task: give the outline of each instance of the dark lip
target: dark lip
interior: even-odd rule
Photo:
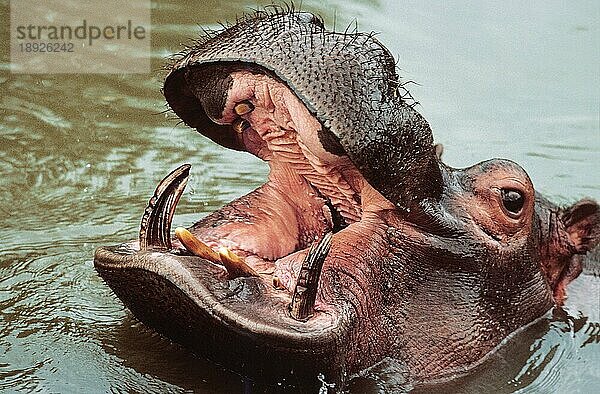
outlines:
[[[260,278],[244,277],[228,280],[224,271],[213,263],[195,256],[179,256],[168,252],[152,251],[134,251],[130,245],[124,244],[115,246],[101,247],[96,250],[94,261],[95,267],[103,278],[110,277],[107,282],[111,285],[111,277],[124,270],[134,270],[143,271],[152,276],[159,276],[177,287],[201,309],[210,311],[211,316],[233,329],[246,331],[248,335],[270,337],[275,341],[279,340],[290,348],[303,348],[313,340],[323,336],[328,327],[337,327],[336,318],[329,313],[319,313],[315,318],[321,323],[318,330],[307,330],[310,325],[292,318],[283,307],[286,301],[274,296]],[[273,306],[270,310],[282,312],[265,316],[257,316],[251,325],[247,325],[248,319],[232,308],[239,299],[240,305],[245,297],[248,305],[259,304],[263,306],[269,303]],[[280,327],[290,327],[285,330]],[[276,325],[277,320],[282,324]],[[310,319],[314,325],[315,320]]]
[[[318,374],[323,373],[335,380],[344,356],[339,349],[345,349],[343,342],[348,336],[349,314],[340,309],[320,313],[306,322],[295,320],[289,314],[286,307],[288,301],[273,296],[273,291],[259,278],[241,277],[229,281],[224,270],[207,260],[194,256],[180,256],[160,251],[136,251],[131,243],[97,249],[94,260],[95,269],[138,320],[200,356],[260,382],[270,383],[284,380],[313,381]]]

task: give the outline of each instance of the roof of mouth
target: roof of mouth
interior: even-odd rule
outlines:
[[[292,171],[305,179],[324,197],[335,207],[348,223],[360,220],[361,212],[361,175],[346,155],[330,153],[323,144],[321,137],[322,126],[286,85],[271,77],[246,71],[231,73],[231,87],[220,118],[214,119],[220,123],[236,123],[243,119],[247,126],[244,130],[232,131],[238,134],[238,139],[245,148],[252,153],[271,163],[271,179],[274,171]],[[251,104],[252,108],[240,116],[234,108],[239,102]]]

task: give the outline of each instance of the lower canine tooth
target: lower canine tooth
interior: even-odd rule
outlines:
[[[232,124],[232,128],[239,134],[239,133],[243,133],[246,129],[250,127],[250,123],[246,120],[241,118],[237,118]]]
[[[186,229],[181,227],[175,228],[175,234],[179,240],[188,251],[195,255],[216,263],[221,263],[220,255],[211,248],[198,239],[190,232]]]
[[[302,265],[289,309],[291,315],[295,320],[305,321],[313,315],[320,274],[325,260],[331,247],[332,233],[330,232],[321,237],[323,238],[312,245],[305,258]]]
[[[139,235],[140,250],[153,249],[172,249],[170,232],[173,215],[178,202],[188,181],[190,166],[189,164],[184,164],[173,171],[162,180],[158,185],[142,217]]]
[[[247,264],[244,261],[244,260],[225,247],[220,247],[219,250],[220,260],[225,267],[228,272],[230,279],[233,279],[239,277],[249,277],[254,276],[258,277],[260,275]]]

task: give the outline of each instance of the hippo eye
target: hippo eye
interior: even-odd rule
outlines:
[[[513,189],[501,189],[501,195],[502,203],[504,207],[510,216],[517,215],[520,213],[524,205],[525,200],[523,195],[520,191]]]

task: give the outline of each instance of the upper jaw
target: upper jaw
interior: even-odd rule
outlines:
[[[244,19],[234,26],[212,37],[200,40],[174,61],[165,80],[164,94],[170,108],[187,124],[223,146],[248,151],[248,141],[232,130],[229,119],[233,101],[228,102],[228,97],[246,100],[253,94],[241,98],[245,86],[236,85],[234,75],[241,72],[268,77],[285,85],[323,126],[316,134],[323,149],[333,156],[346,155],[360,171],[363,177],[388,200],[400,208],[405,209],[415,202],[428,197],[439,197],[441,184],[440,174],[435,161],[435,151],[431,129],[425,120],[411,105],[410,95],[404,90],[397,74],[393,57],[388,50],[371,35],[327,32],[321,24],[316,24],[295,12],[279,14],[262,13]],[[255,38],[260,40],[260,45],[252,44]]]

